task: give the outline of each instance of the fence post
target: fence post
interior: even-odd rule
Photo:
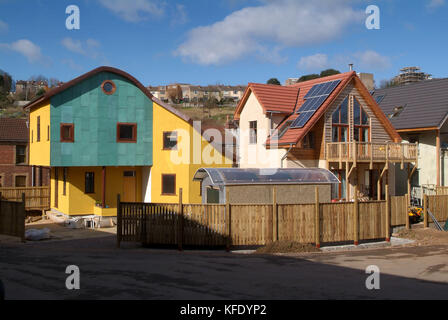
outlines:
[[[25,228],[26,210],[26,205],[25,201],[26,201],[25,197],[25,193],[22,193],[22,200],[20,208],[20,213],[21,219],[19,220],[20,222],[20,235],[22,242],[26,242],[25,235]]]
[[[428,212],[428,199],[429,201],[428,195],[424,194],[423,200],[423,204],[424,210],[423,209],[424,219],[424,228],[428,228],[429,227]]]
[[[183,222],[184,224],[183,217],[183,205],[182,201],[183,201],[182,197],[182,193],[183,191],[181,187],[179,190],[179,199],[178,218],[178,250],[181,251],[183,250]]]
[[[122,220],[121,201],[120,194],[118,194],[117,197],[117,248],[120,248],[122,237]]]
[[[385,189],[386,205],[386,211],[385,215],[386,215],[385,219],[386,237],[386,242],[390,242],[390,231],[391,211],[391,207],[389,191],[388,174],[389,173],[388,171],[385,177],[386,181]]]
[[[353,214],[354,212],[354,245],[357,246],[359,245],[359,211],[358,186],[356,183],[355,188],[354,207]]]
[[[320,211],[319,194],[319,190],[317,186],[315,189],[315,236],[316,248],[320,248]]]
[[[411,227],[410,226],[409,214],[410,202],[410,196],[409,192],[406,196],[405,216],[405,221],[406,229],[409,230],[410,230]]]
[[[277,190],[274,186],[273,191],[273,207],[272,214],[273,212],[272,221],[273,241],[274,242],[278,241],[279,240],[278,229],[278,214],[277,195]]]
[[[226,246],[226,251],[229,252],[230,252],[231,242],[231,209],[230,205],[229,192],[228,188],[226,188],[226,231],[227,235]]]
[[[0,191],[0,235],[3,231],[2,228],[2,224],[3,224],[1,220],[2,220],[2,208],[1,210],[2,204],[2,194]]]

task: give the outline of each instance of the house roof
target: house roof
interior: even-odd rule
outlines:
[[[306,124],[303,128],[289,128],[279,139],[276,137],[269,137],[266,144],[269,147],[274,144],[280,147],[285,146],[296,146],[305,136],[318,122],[339,95],[349,83],[353,82],[360,93],[369,104],[382,125],[395,142],[402,140],[387,118],[378,106],[373,98],[355,72],[349,72],[330,76],[294,84],[287,87],[296,88],[300,90],[297,102],[293,110],[285,120],[281,123],[279,127],[289,121],[293,121],[298,117],[297,110],[300,110],[306,100],[305,97],[310,90],[317,84],[333,81],[340,80],[339,84]]]
[[[213,185],[252,185],[256,184],[263,185],[294,184],[337,184],[340,182],[333,173],[325,169],[317,168],[304,168],[272,169],[253,169],[231,168],[201,168],[196,173],[193,179],[195,181],[201,181],[208,176],[210,179]]]
[[[139,81],[129,74],[119,69],[111,67],[106,66],[102,66],[97,68],[74,79],[58,87],[52,89],[48,91],[43,95],[39,97],[32,101],[23,108],[26,109],[32,109],[32,108],[40,105],[45,102],[49,101],[50,98],[87,79],[99,73],[104,72],[108,72],[116,74],[125,78],[132,82],[136,86],[151,100],[187,122],[192,122],[191,118],[153,96],[149,90],[142,85]]]
[[[238,119],[251,93],[254,94],[262,107],[265,114],[270,112],[288,114],[294,111],[300,88],[294,87],[288,87],[276,85],[249,83],[244,94],[235,111],[234,118]]]
[[[29,138],[28,132],[27,121],[26,119],[4,118],[0,118],[0,141],[5,142],[28,142]]]
[[[391,122],[397,130],[404,131],[409,129],[428,128],[436,128],[440,129],[446,121],[448,114],[448,78],[444,79],[440,79],[428,80],[406,85],[384,89],[376,90],[374,94],[374,99],[383,97],[379,104],[384,113],[388,116],[397,115],[390,118]],[[398,107],[403,107],[400,114]]]

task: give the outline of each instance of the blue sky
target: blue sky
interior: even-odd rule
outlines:
[[[67,81],[98,66],[109,65],[125,70],[147,85],[157,85],[175,82],[199,84],[246,84],[250,82],[264,82],[275,76],[282,82],[288,78],[316,72],[331,67],[347,72],[349,62],[355,63],[355,71],[374,73],[377,83],[398,73],[401,67],[415,65],[436,77],[448,77],[448,64],[446,64],[448,0],[385,0],[381,1],[337,0],[128,0],[0,0],[0,68],[8,72],[17,80],[40,74]],[[66,30],[65,21],[68,16],[65,12],[68,5],[77,5],[80,10],[81,30]],[[368,30],[364,24],[368,15],[364,12],[368,5],[377,5],[380,10],[380,30]]]

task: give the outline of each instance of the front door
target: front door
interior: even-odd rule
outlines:
[[[123,183],[123,202],[136,202],[136,172],[134,171],[126,171],[124,172]]]

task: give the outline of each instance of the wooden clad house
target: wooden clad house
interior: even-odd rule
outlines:
[[[349,200],[354,198],[355,186],[359,190],[361,198],[382,199],[385,195],[386,185],[395,168],[391,163],[400,163],[399,169],[404,169],[406,164],[417,162],[417,144],[402,144],[400,136],[354,71],[341,74],[299,83],[291,86],[278,86],[250,83],[235,113],[235,117],[239,122],[240,135],[239,142],[240,168],[307,168],[316,167],[330,169],[342,182],[334,188],[332,198],[336,200]]]
[[[178,189],[183,188],[183,202],[188,203],[201,203],[200,183],[193,181],[193,174],[205,164],[201,152],[205,149],[215,159],[221,160],[210,164],[222,167],[231,164],[222,154],[209,143],[193,125],[192,120],[156,98],[135,78],[123,71],[109,67],[99,67],[48,92],[25,107],[29,111],[30,165],[43,166],[51,168],[51,207],[53,211],[72,216],[92,215],[103,216],[116,216],[117,197],[119,193],[123,202],[142,202],[177,203],[179,199]],[[195,150],[199,155],[192,152],[194,146],[198,146]]]

